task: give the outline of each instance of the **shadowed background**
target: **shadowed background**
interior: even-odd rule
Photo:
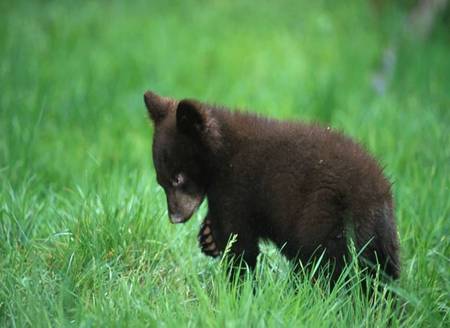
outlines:
[[[0,323],[6,326],[43,325],[102,325],[199,326],[346,326],[350,325],[439,326],[449,322],[450,250],[450,165],[450,55],[449,12],[447,1],[151,1],[121,2],[17,1],[0,3]],[[245,281],[242,294],[230,291],[218,262],[202,257],[196,243],[196,234],[205,209],[184,226],[172,226],[167,219],[165,198],[154,178],[150,150],[152,130],[142,99],[146,89],[177,98],[190,97],[235,108],[241,108],[281,119],[315,121],[338,128],[360,141],[379,158],[394,185],[403,261],[403,275],[395,289],[405,307],[374,306],[355,290],[350,297],[328,292],[300,277],[296,291],[288,283],[289,265],[267,244],[261,260],[260,287],[252,292],[252,281]]]

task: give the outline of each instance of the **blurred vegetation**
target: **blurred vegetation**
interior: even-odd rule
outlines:
[[[419,38],[410,22],[412,2],[384,1],[380,10],[375,1],[187,1],[78,1],[0,1],[0,326],[107,326],[309,326],[429,326],[436,327],[449,325],[450,293],[450,146],[450,53],[448,7],[436,16],[430,34]],[[325,278],[314,285],[304,276],[292,277],[287,263],[267,244],[254,282],[248,279],[238,288],[228,284],[219,262],[202,257],[196,244],[196,234],[205,209],[184,226],[171,226],[167,219],[165,199],[154,178],[150,155],[151,130],[141,96],[147,88],[176,98],[189,97],[249,110],[280,119],[318,121],[340,129],[360,141],[381,160],[394,184],[403,261],[402,279],[390,287],[399,299],[394,306],[390,298],[372,303],[359,293],[357,276],[349,292],[327,291]]]

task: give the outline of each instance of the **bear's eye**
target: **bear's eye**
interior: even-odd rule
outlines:
[[[180,187],[185,182],[185,178],[183,174],[181,173],[177,173],[172,180],[172,183],[173,187]]]

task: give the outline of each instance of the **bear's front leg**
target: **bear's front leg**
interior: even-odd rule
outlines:
[[[198,239],[201,250],[205,255],[213,257],[218,257],[221,253],[218,247],[217,241],[214,239],[212,226],[211,221],[207,216],[204,220],[201,226],[200,230],[198,234]]]
[[[198,236],[200,247],[204,254],[213,257],[217,257],[222,255],[227,244],[234,234],[236,237],[228,254],[229,262],[230,278],[234,277],[238,272],[238,276],[244,272],[243,267],[247,266],[252,270],[255,266],[259,249],[257,239],[251,228],[241,222],[239,224],[230,219],[222,219],[227,223],[218,222],[211,220],[209,213],[201,227]]]

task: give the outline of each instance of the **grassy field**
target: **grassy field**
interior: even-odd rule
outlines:
[[[405,14],[393,9],[378,15],[363,1],[258,1],[231,1],[91,2],[1,1],[0,12],[0,326],[45,326],[278,327],[398,327],[449,327],[450,321],[450,50],[448,27],[439,25],[427,41],[412,40],[404,30]],[[147,88],[173,97],[192,97],[233,107],[247,108],[276,118],[318,121],[337,128],[356,138],[380,159],[394,184],[403,267],[401,280],[381,290],[393,289],[398,301],[378,295],[374,303],[360,293],[357,273],[348,273],[356,279],[348,288],[327,291],[324,278],[313,285],[306,276],[293,276],[287,263],[271,245],[265,245],[255,277],[228,285],[222,264],[201,255],[195,238],[206,206],[186,225],[172,225],[168,221],[164,194],[155,181],[150,152],[152,131],[141,96]],[[385,93],[374,92],[373,77],[387,46],[396,53],[396,63]]]

